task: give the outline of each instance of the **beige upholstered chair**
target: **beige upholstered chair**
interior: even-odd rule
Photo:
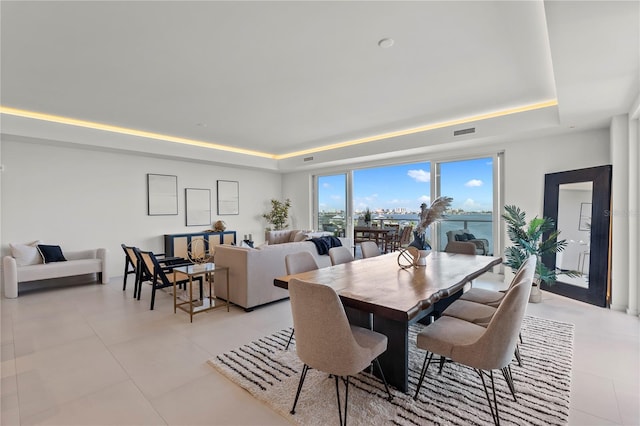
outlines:
[[[476,255],[476,245],[471,242],[465,242],[451,241],[447,243],[447,244],[444,250],[445,252],[463,254],[472,255]]]
[[[329,255],[332,265],[336,265],[350,262],[354,260],[354,256],[348,248],[344,246],[334,247],[329,250]]]
[[[474,368],[481,378],[494,422],[499,425],[499,418],[493,370],[500,368],[515,400],[515,390],[509,365],[517,343],[518,335],[525,312],[534,273],[528,268],[527,273],[523,273],[519,280],[506,294],[502,302],[495,312],[486,328],[451,316],[443,316],[420,332],[417,337],[417,347],[427,351],[414,398],[418,398],[419,392],[427,370],[434,354],[441,355],[454,361]],[[484,377],[490,377],[493,396],[493,402]]]
[[[450,305],[445,310],[442,314],[444,316],[450,316],[480,325],[486,327],[497,310],[497,307],[477,302],[467,299],[461,297]],[[530,256],[522,265],[516,273],[508,289],[503,292],[494,292],[499,294],[500,300],[503,300],[506,293],[521,279],[524,274],[535,274],[535,269],[537,260],[535,256]],[[515,355],[519,365],[522,366],[522,360],[518,346],[516,344]],[[488,292],[488,290],[483,290],[483,292]],[[522,339],[519,333],[521,342]]]
[[[287,275],[291,275],[305,272],[318,269],[317,263],[311,253],[305,251],[303,252],[292,253],[285,256],[285,264]],[[288,350],[289,347],[295,332],[295,329],[293,329],[286,346],[284,350]]]
[[[349,376],[357,374],[374,363],[378,369],[388,395],[388,400],[392,398],[377,357],[386,351],[388,338],[384,335],[367,329],[350,325],[338,295],[331,287],[291,278],[289,285],[291,307],[296,335],[296,347],[297,355],[304,364],[291,413],[295,415],[295,409],[307,372],[311,368],[333,375],[335,379],[340,424],[346,424],[348,400]],[[345,388],[344,423],[343,419],[338,385],[340,378],[344,378]],[[319,400],[317,404],[324,404]]]
[[[376,241],[363,241],[361,244],[362,257],[364,258],[368,258],[377,256],[381,255],[380,249],[379,248],[375,242]]]
[[[507,291],[499,291],[477,288],[471,288],[460,297],[459,300],[464,300],[495,307],[499,306]],[[525,273],[525,269],[533,268],[533,273],[535,274],[537,259],[533,254],[523,263],[516,273],[511,283],[509,288],[517,283],[521,274]]]

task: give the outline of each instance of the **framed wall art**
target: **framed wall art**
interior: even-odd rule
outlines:
[[[148,211],[148,215],[178,215],[177,176],[173,175],[147,174]]]
[[[239,215],[239,185],[237,181],[217,180],[217,207],[218,215]]]
[[[211,211],[210,190],[208,189],[185,188],[186,222],[186,226],[194,226],[211,225]]]

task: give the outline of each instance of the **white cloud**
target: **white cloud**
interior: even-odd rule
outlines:
[[[479,187],[483,185],[483,183],[481,180],[477,179],[473,179],[464,184],[467,187]]]
[[[326,189],[329,188],[331,188],[331,185],[327,182],[326,182],[322,184],[322,187]]]
[[[422,169],[417,169],[419,170],[410,170],[407,172],[408,176],[412,178],[417,182],[430,182],[430,174],[429,172]]]
[[[421,196],[418,199],[419,202],[422,203],[430,204],[431,202],[431,200],[429,196],[425,195]]]
[[[329,197],[333,200],[340,201],[344,198],[342,196],[338,195],[332,195]]]
[[[476,210],[481,208],[481,205],[470,198],[469,198],[464,201],[463,205],[465,209],[476,209]]]

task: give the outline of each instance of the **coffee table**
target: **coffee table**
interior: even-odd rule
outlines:
[[[193,317],[195,314],[226,306],[229,312],[229,299],[225,300],[219,299],[212,295],[211,291],[214,273],[222,272],[226,273],[227,294],[229,294],[229,267],[216,266],[215,263],[205,263],[176,267],[173,268],[174,279],[173,282],[174,308],[174,314],[179,309],[189,313],[191,322],[193,322]],[[194,304],[192,287],[193,283],[193,278],[199,276],[204,276],[209,283],[209,295],[202,298]],[[177,276],[180,274],[185,275],[189,278],[188,285],[188,301],[178,303],[176,288]]]

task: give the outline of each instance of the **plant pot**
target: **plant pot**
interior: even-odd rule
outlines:
[[[529,302],[532,303],[541,303],[542,301],[542,293],[538,284],[533,284],[529,298]]]
[[[424,267],[427,265],[427,261],[426,257],[427,257],[431,250],[419,250],[419,255],[418,257],[415,261],[415,266],[418,267]]]

